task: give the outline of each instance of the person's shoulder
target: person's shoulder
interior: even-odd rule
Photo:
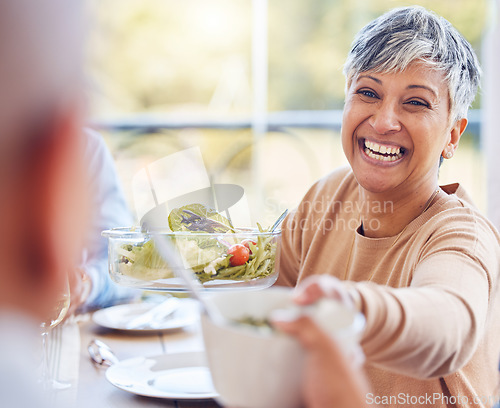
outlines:
[[[105,174],[109,177],[115,173],[114,160],[103,136],[96,130],[87,127],[83,129],[85,137],[84,159],[88,162],[90,167],[94,173],[94,176]]]
[[[450,199],[456,200],[455,204],[460,204],[458,205],[467,208],[472,208],[478,210],[473,200],[464,187],[459,183],[454,183],[440,186],[443,191],[448,195]]]
[[[85,139],[87,150],[96,152],[94,151],[97,149],[102,149],[106,150],[106,145],[103,136],[97,131],[93,129],[86,127],[83,130],[83,131],[85,135]]]
[[[294,212],[296,217],[322,216],[323,212],[334,203],[339,203],[353,199],[354,195],[357,194],[357,183],[351,170],[349,167],[342,167],[334,170],[315,182],[309,189]]]
[[[472,223],[479,223],[487,225],[487,229],[491,229],[497,236],[498,234],[496,229],[488,219],[476,206],[473,200],[462,185],[458,183],[451,184],[442,186],[440,187],[446,194],[445,198],[442,203],[441,213],[447,217],[457,216],[463,222],[468,221]]]
[[[350,167],[346,166],[342,166],[334,170],[318,180],[313,185],[310,189],[308,195],[329,194],[334,194],[342,190],[347,190],[349,191],[354,190],[357,184],[352,171]]]
[[[500,235],[494,226],[478,209],[462,196],[462,192],[458,191],[458,194],[449,194],[441,200],[437,209],[431,218],[427,220],[419,234],[423,243],[421,255],[422,259],[444,251],[457,255],[457,259],[468,259],[463,265],[477,265],[489,275],[491,279],[496,279],[500,272]]]
[[[436,231],[440,231],[456,238],[466,238],[471,242],[482,243],[498,252],[500,248],[500,236],[496,228],[489,220],[474,204],[471,198],[464,188],[459,183],[441,186],[446,195],[438,204],[437,210],[430,220],[430,223]]]

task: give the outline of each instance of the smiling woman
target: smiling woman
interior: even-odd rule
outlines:
[[[315,184],[283,225],[279,284],[303,286],[301,303],[310,303],[323,296],[330,296],[357,306],[366,316],[366,329],[361,343],[367,358],[367,372],[372,384],[374,401],[388,401],[384,406],[398,406],[400,394],[421,402],[428,395],[441,396],[432,406],[445,407],[451,401],[464,408],[485,395],[493,402],[498,385],[498,366],[500,323],[491,318],[500,311],[498,300],[498,279],[500,260],[500,238],[497,231],[477,209],[459,184],[438,186],[438,172],[441,160],[452,158],[467,124],[467,111],[475,96],[481,71],[471,46],[447,21],[419,6],[391,10],[363,28],[355,40],[344,69],[347,81],[341,143],[351,168],[336,170]],[[391,202],[386,211],[373,211],[377,204]],[[318,209],[317,202],[330,204]],[[331,276],[312,277],[318,273]]]

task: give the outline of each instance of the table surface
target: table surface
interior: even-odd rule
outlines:
[[[105,377],[106,368],[97,366],[91,362],[87,348],[92,339],[98,339],[110,346],[120,360],[136,357],[196,351],[200,351],[204,349],[199,323],[174,332],[163,332],[148,334],[133,334],[100,327],[91,320],[92,316],[88,315],[73,323],[75,331],[80,342],[74,349],[75,353],[79,347],[79,356],[75,370],[77,374],[70,391],[58,392],[62,395],[72,393],[73,403],[77,408],[134,408],[144,407],[215,408],[221,407],[213,400],[175,400],[145,397],[132,394],[117,388],[108,382]],[[68,404],[59,402],[59,406]],[[64,364],[64,358],[58,357],[63,360],[60,364]],[[62,326],[60,330],[66,330]]]

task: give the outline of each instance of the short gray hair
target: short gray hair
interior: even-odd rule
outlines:
[[[430,67],[444,72],[449,91],[451,117],[454,121],[467,117],[467,111],[474,99],[480,82],[481,69],[474,51],[471,46],[457,30],[445,19],[419,6],[413,6],[394,9],[375,19],[361,30],[355,38],[344,67],[344,71],[348,84],[359,74],[370,70],[387,73],[403,71],[411,62],[418,60],[422,61]]]

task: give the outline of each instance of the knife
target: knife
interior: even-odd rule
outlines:
[[[169,297],[164,301],[145,312],[135,317],[128,322],[125,327],[130,330],[143,328],[149,326],[152,322],[156,322],[160,321],[164,319],[169,315],[173,313],[179,306],[180,300],[174,297]]]

